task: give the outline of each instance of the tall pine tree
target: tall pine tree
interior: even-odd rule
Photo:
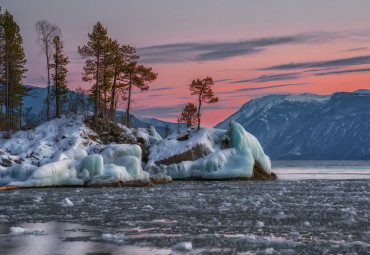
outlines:
[[[78,51],[82,58],[86,59],[83,76],[83,81],[88,81],[95,80],[95,85],[90,91],[90,96],[92,96],[94,102],[94,106],[95,124],[97,126],[98,117],[102,107],[101,106],[102,97],[101,88],[102,77],[103,57],[105,53],[107,46],[108,40],[107,31],[106,27],[105,29],[99,21],[96,25],[94,25],[92,33],[88,35],[89,39],[86,45],[78,47]]]
[[[113,75],[113,82],[111,92],[110,105],[109,118],[113,121],[116,111],[118,102],[120,97],[126,100],[127,84],[125,78],[125,70],[126,64],[135,61],[139,58],[136,54],[136,48],[128,45],[124,45],[120,47],[116,41],[111,53],[113,57],[112,59],[113,67],[112,65]]]
[[[5,126],[7,130],[16,128],[21,126],[21,116],[22,112],[23,98],[27,91],[23,85],[22,80],[24,78],[24,74],[27,70],[25,66],[26,61],[24,51],[22,46],[23,40],[20,34],[20,30],[12,15],[7,10],[5,13],[0,16],[0,22],[1,26],[0,33],[0,79],[5,97],[3,101],[6,108],[5,119]]]
[[[126,64],[124,68],[125,78],[127,81],[127,85],[128,97],[126,114],[127,118],[127,126],[130,127],[130,112],[132,92],[133,88],[135,87],[139,89],[141,93],[142,92],[149,90],[149,85],[147,84],[153,81],[157,78],[158,74],[153,72],[151,67],[146,67],[142,65],[138,65],[137,61],[131,61]]]
[[[64,56],[63,51],[63,44],[59,36],[55,36],[53,40],[54,53],[53,56],[53,62],[51,65],[53,72],[52,77],[53,83],[53,87],[50,93],[55,97],[56,107],[56,117],[59,117],[61,113],[61,100],[65,101],[67,97],[68,92],[66,76],[68,71],[66,66],[69,62],[68,57]]]

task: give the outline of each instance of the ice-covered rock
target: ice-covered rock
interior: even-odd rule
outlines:
[[[59,154],[59,156],[65,159],[38,167],[26,163],[0,171],[0,185],[10,185],[18,187],[39,187],[69,185],[114,186],[120,186],[122,182],[127,182],[138,181],[141,183],[146,183],[150,182],[148,173],[143,170],[141,164],[141,149],[139,145],[123,144],[114,144],[110,145],[100,145],[94,146],[86,150],[80,148]],[[89,151],[90,155],[87,155]]]
[[[87,156],[87,151],[81,148],[74,148],[63,152],[59,152],[53,159],[53,161],[58,161],[62,160],[67,159],[79,160],[82,159]]]
[[[268,156],[264,154],[262,147],[256,138],[245,130],[240,124],[234,121],[230,121],[230,131],[231,146],[235,148],[238,151],[247,151],[251,154],[253,158],[256,163],[260,164],[263,169],[269,172],[271,171],[271,164],[270,160]]]
[[[103,174],[104,169],[104,165],[103,158],[101,155],[97,154],[92,154],[82,159],[79,165],[78,164],[78,169],[81,170],[86,169],[89,173],[90,176],[101,175]]]
[[[149,160],[144,169],[154,177],[158,173],[170,176],[175,179],[191,178],[214,179],[250,178],[263,179],[274,179],[274,175],[271,172],[271,163],[268,157],[264,153],[262,148],[257,139],[246,131],[237,122],[231,122],[228,130],[224,130],[209,128],[203,128],[198,131],[193,127],[181,132],[172,134],[167,138],[152,146],[150,150]]]
[[[228,130],[209,128],[203,128],[199,131],[194,127],[175,133],[163,140],[153,127],[146,129],[129,129],[117,123],[122,132],[119,136],[126,137],[129,144],[118,144],[114,143],[103,145],[94,131],[85,125],[84,117],[77,115],[76,119],[63,117],[45,123],[33,130],[16,132],[10,140],[0,139],[0,159],[11,167],[0,167],[0,186],[27,187],[39,187],[71,185],[114,185],[119,186],[124,182],[131,182],[149,183],[151,178],[157,183],[165,183],[172,182],[172,178],[176,179],[183,178],[219,179],[242,178],[270,178],[271,163],[256,138],[247,132],[237,122],[232,122]],[[11,166],[15,162],[19,165]]]
[[[117,159],[123,156],[132,156],[137,157],[140,162],[142,153],[141,147],[139,145],[127,144],[111,144],[109,145],[104,145],[96,146],[90,149],[90,151],[96,151],[103,150],[99,153],[104,159],[104,163],[109,164],[114,163]]]
[[[173,181],[171,177],[167,175],[161,174],[163,173],[159,173],[154,176],[151,176],[150,179],[152,182],[152,183],[157,184],[172,183]]]
[[[131,156],[122,156],[115,161],[115,165],[124,167],[129,174],[130,174],[133,179],[140,179],[141,177],[141,163],[137,157]]]

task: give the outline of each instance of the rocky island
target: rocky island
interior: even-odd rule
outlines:
[[[198,131],[194,126],[173,133],[166,138],[162,138],[156,131],[154,127],[129,129],[123,125],[104,120],[99,121],[99,127],[94,130],[88,116],[80,115],[63,116],[44,123],[33,129],[15,132],[8,137],[4,133],[0,142],[0,160],[1,164],[0,177],[1,189],[43,187],[78,186],[92,187],[111,186],[146,186],[155,183],[167,183],[173,180],[273,180],[277,178],[275,174],[271,172],[271,163],[257,139],[236,122],[231,122],[227,130],[211,128],[202,128]]]

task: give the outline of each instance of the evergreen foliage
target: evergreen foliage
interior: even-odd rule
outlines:
[[[182,122],[186,123],[188,127],[189,127],[196,124],[197,122],[197,107],[192,103],[188,103],[183,110],[183,111],[181,114],[180,122]]]
[[[20,34],[20,30],[12,15],[6,10],[4,14],[0,13],[0,83],[2,84],[1,91],[1,104],[5,106],[6,110],[5,114],[5,118],[2,116],[2,123],[6,130],[21,128],[22,122],[22,118],[21,120],[23,101],[23,97],[27,94],[28,90],[23,86],[22,81],[24,74],[27,70],[25,67],[26,61],[24,51],[22,46],[23,40]],[[2,110],[1,115],[3,115]]]
[[[107,35],[107,29],[103,27],[99,21],[96,25],[94,25],[92,33],[88,35],[89,39],[86,45],[78,47],[78,51],[82,58],[86,60],[85,65],[83,68],[84,71],[83,76],[83,81],[90,81],[95,80],[95,86],[92,87],[90,91],[90,96],[93,100],[94,104],[94,113],[96,122],[103,109],[102,104],[103,99],[102,97],[103,93],[106,88],[107,79],[108,79],[107,75],[104,71],[106,67],[106,63],[103,64],[104,58],[106,62],[107,46],[110,41]]]
[[[157,78],[158,74],[153,72],[151,67],[146,67],[142,65],[138,65],[138,61],[133,61],[126,64],[124,70],[125,74],[125,78],[128,82],[127,86],[128,94],[126,115],[127,117],[127,126],[130,127],[130,112],[132,92],[133,88],[135,87],[139,89],[141,93],[142,92],[149,90],[149,85],[147,84],[153,81]]]
[[[55,96],[56,108],[56,117],[59,117],[61,113],[60,111],[61,107],[61,99],[63,103],[67,100],[68,90],[66,76],[68,71],[66,66],[69,62],[68,57],[64,56],[63,51],[63,44],[59,36],[56,36],[53,41],[54,50],[53,59],[53,64],[50,65],[53,70],[52,78],[53,82],[53,87],[51,91],[51,95]]]
[[[111,92],[110,106],[109,119],[113,120],[117,108],[117,104],[120,98],[127,101],[127,83],[125,78],[125,74],[126,66],[140,58],[136,54],[136,48],[128,45],[124,45],[120,47],[118,43],[115,42],[112,53],[113,57],[112,59],[113,67],[113,82]]]
[[[198,122],[198,130],[200,130],[200,111],[202,103],[203,102],[208,104],[217,103],[218,101],[218,97],[215,97],[213,92],[212,89],[212,85],[214,85],[214,83],[211,77],[207,77],[207,78],[200,80],[201,79],[193,80],[192,82],[189,86],[190,92],[191,90],[191,95],[198,95],[198,105],[199,103],[197,116]]]

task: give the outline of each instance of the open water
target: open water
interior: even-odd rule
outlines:
[[[176,182],[172,184],[141,188],[69,188],[16,190],[0,192],[0,254],[172,254],[370,254],[370,161],[353,162],[329,161],[314,162],[304,161],[279,161],[272,164],[280,179],[278,181],[264,182],[260,181],[248,182]],[[65,197],[72,202],[74,206],[66,206]]]

